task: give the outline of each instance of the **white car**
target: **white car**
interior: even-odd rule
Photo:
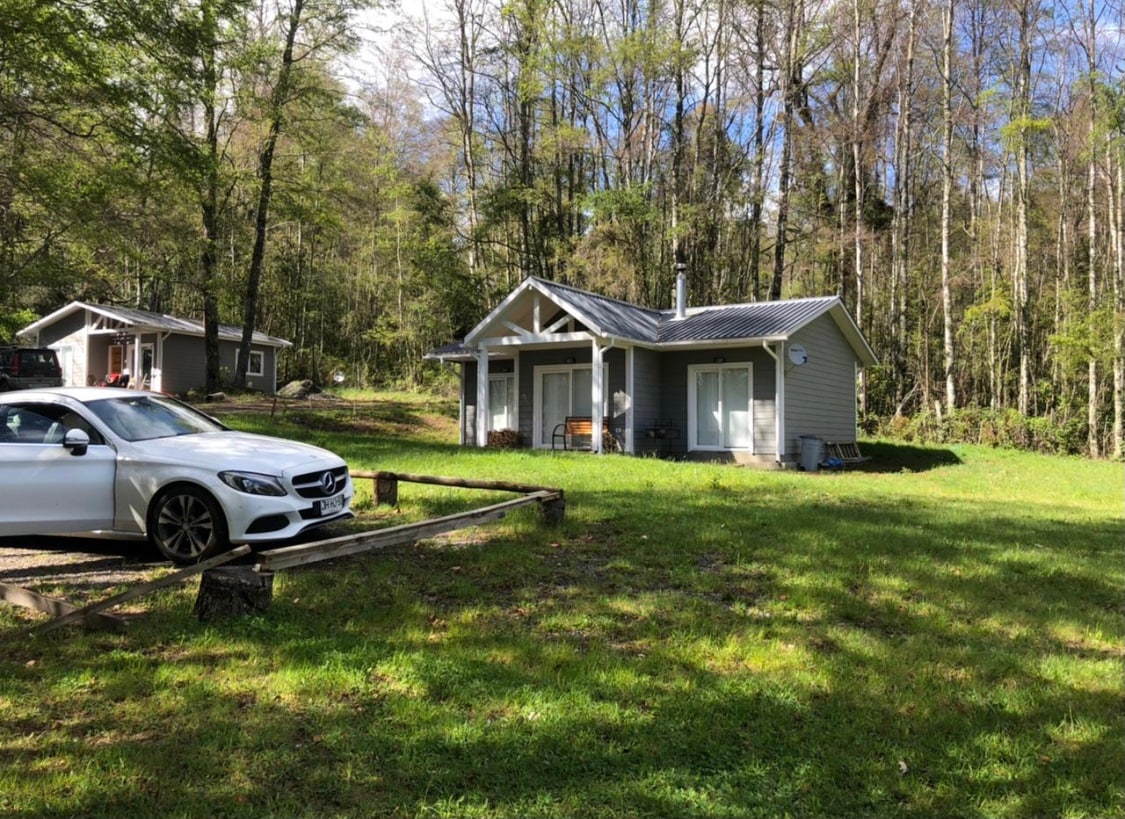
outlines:
[[[0,394],[0,536],[93,533],[118,536],[145,535],[165,557],[179,564],[193,563],[237,545],[286,540],[310,528],[352,516],[350,505],[354,492],[347,465],[341,458],[322,448],[278,438],[233,431],[212,418],[175,399],[157,393],[115,388],[61,388]]]

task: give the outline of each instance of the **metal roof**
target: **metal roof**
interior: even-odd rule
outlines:
[[[657,341],[662,312],[650,309],[532,276],[528,281],[574,316],[598,335],[608,336],[646,342]]]
[[[475,344],[487,336],[489,331],[504,327],[505,319],[525,301],[523,297],[532,289],[541,293],[583,325],[592,335],[636,343],[655,348],[721,344],[725,343],[752,344],[785,340],[815,319],[828,314],[838,327],[864,365],[874,365],[877,359],[840,299],[830,296],[689,308],[681,319],[674,310],[656,310],[635,305],[536,277],[529,277],[468,334],[464,342],[452,344],[430,353],[427,358],[462,360],[473,357]]]
[[[560,304],[598,334],[653,344],[664,344],[732,340],[758,340],[784,338],[840,303],[837,297],[831,296],[703,307],[688,309],[684,318],[678,320],[673,310],[653,310],[544,280],[534,279],[538,288]]]
[[[37,321],[20,331],[19,335],[33,333],[78,310],[87,310],[131,327],[138,332],[146,331],[169,332],[203,337],[205,324],[201,321],[136,309],[109,305],[99,305],[75,301]],[[255,331],[252,337],[253,343],[266,346],[289,347],[293,344],[286,340]],[[242,328],[236,325],[220,324],[218,331],[219,339],[238,341],[242,336]]]
[[[685,319],[676,319],[673,312],[664,313],[660,324],[659,339],[660,343],[746,339],[773,339],[786,337],[829,310],[840,301],[835,296],[768,302],[760,302],[727,306],[716,306],[688,310]]]

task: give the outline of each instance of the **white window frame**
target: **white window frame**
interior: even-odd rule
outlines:
[[[542,402],[543,392],[543,375],[563,372],[572,373],[577,370],[590,369],[592,376],[593,365],[589,362],[581,363],[554,365],[542,365],[534,367],[534,389],[532,443],[533,448],[542,449],[550,449],[552,444],[550,438],[541,441],[543,412]],[[609,383],[609,364],[602,364],[602,374],[603,394],[602,398],[603,410],[603,418],[609,419],[609,391],[606,387]],[[570,400],[573,405],[573,376],[571,382],[571,392]]]
[[[754,402],[753,377],[753,368],[751,362],[730,362],[689,365],[687,377],[688,383],[687,411],[688,423],[688,451],[744,452],[755,453],[753,406]],[[699,445],[698,439],[697,394],[697,375],[702,372],[719,372],[734,369],[741,369],[747,371],[748,380],[747,413],[748,434],[749,446],[735,448],[723,446]],[[721,438],[726,438],[726,430],[722,430]],[[723,402],[720,396],[720,408]]]
[[[261,377],[265,375],[265,351],[252,349],[250,350],[246,376]],[[236,370],[240,359],[241,349],[236,349],[235,354]],[[258,369],[254,368],[255,357],[258,357]]]
[[[490,372],[488,376],[489,384],[489,406],[484,409],[489,413],[489,431],[496,429],[518,429],[518,403],[516,399],[516,377],[514,372],[507,373],[499,372]],[[493,427],[491,413],[491,399],[493,384],[500,381],[508,382],[507,394],[508,400],[506,407],[506,414],[509,422],[503,427]]]

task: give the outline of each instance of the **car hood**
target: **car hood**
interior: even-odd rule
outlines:
[[[129,446],[137,455],[145,459],[164,460],[186,465],[204,466],[218,470],[231,469],[277,475],[288,475],[316,469],[343,465],[344,461],[332,452],[316,446],[269,436],[231,431],[211,432],[133,442]]]

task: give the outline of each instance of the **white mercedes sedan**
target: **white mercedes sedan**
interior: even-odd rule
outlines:
[[[145,535],[164,557],[181,564],[192,564],[236,545],[286,540],[310,528],[353,516],[349,508],[354,492],[347,465],[341,458],[322,448],[268,436],[236,432],[186,404],[162,394],[115,388],[61,388],[0,394],[0,536],[74,534]]]

